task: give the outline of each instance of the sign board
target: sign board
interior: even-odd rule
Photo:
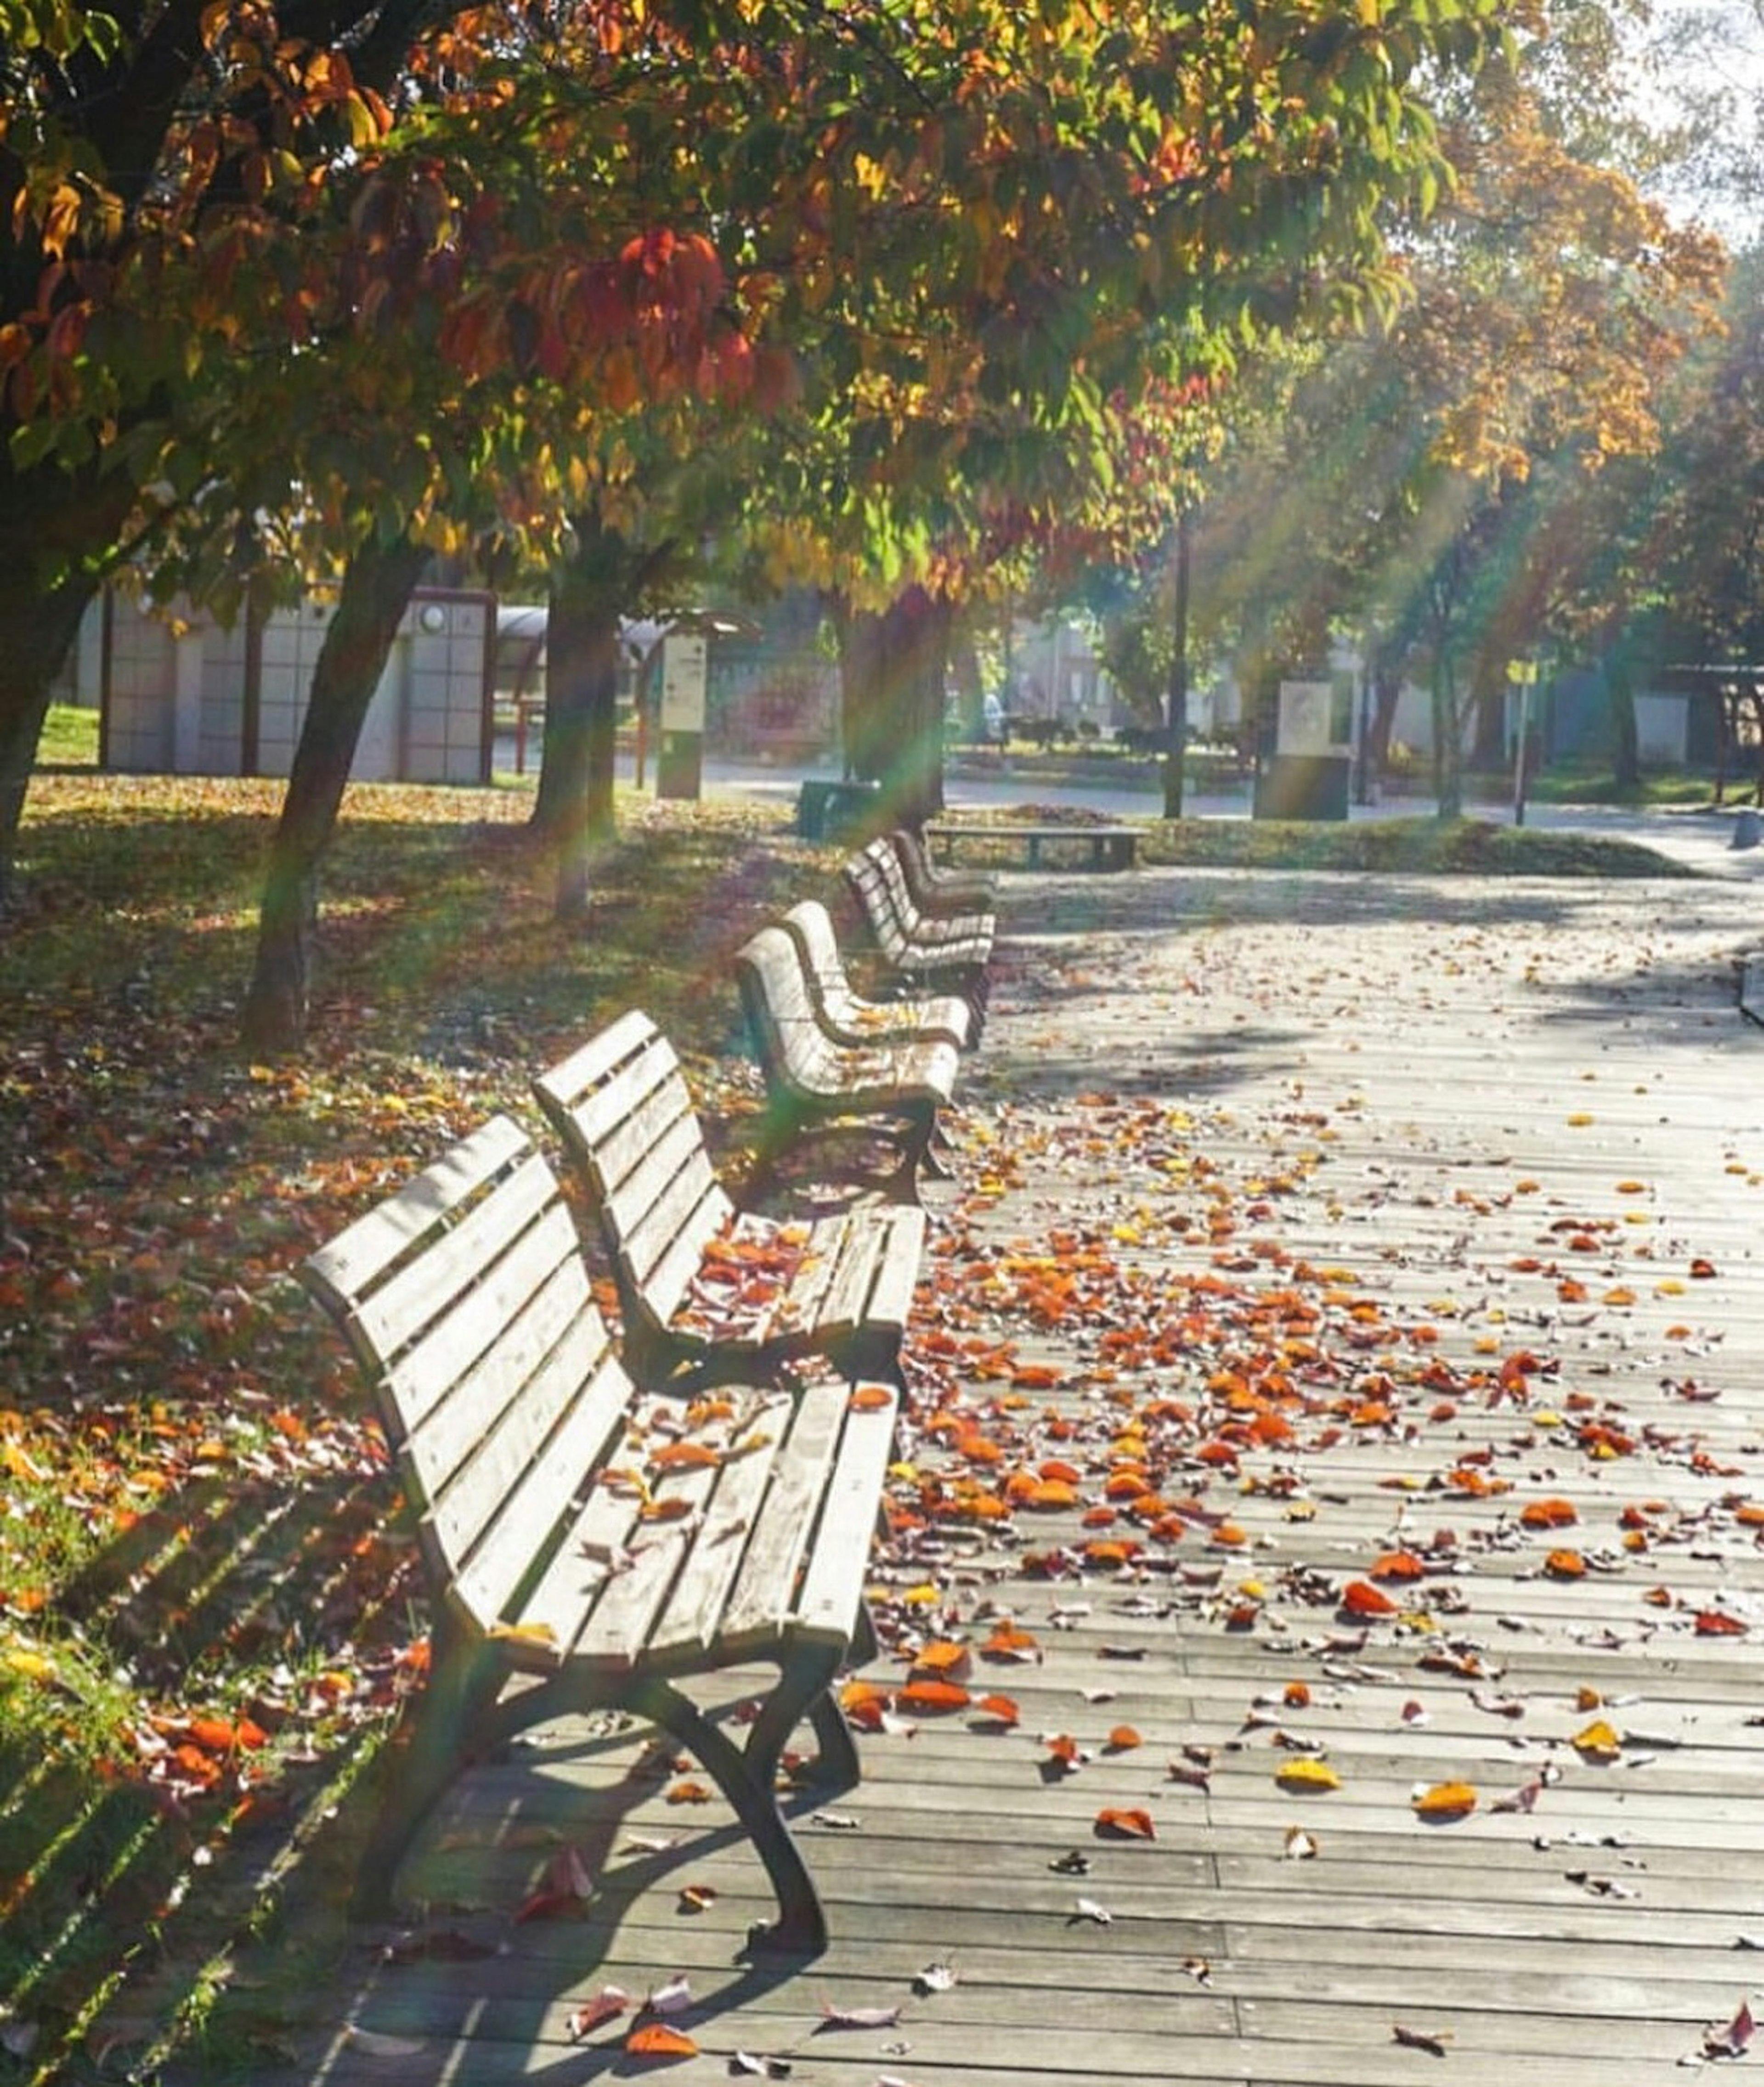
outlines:
[[[1326,681],[1283,681],[1279,684],[1276,748],[1280,754],[1311,757],[1351,755],[1353,734],[1353,678],[1343,673]]]
[[[663,641],[660,726],[663,732],[702,733],[705,731],[707,681],[707,638],[703,634],[671,632]]]

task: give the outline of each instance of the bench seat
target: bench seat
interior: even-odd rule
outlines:
[[[934,860],[953,863],[959,847],[985,844],[989,852],[1005,851],[1031,870],[1048,866],[1047,857],[1078,857],[1078,865],[1098,871],[1124,871],[1137,867],[1141,828],[1127,825],[1006,822],[962,824],[932,822],[924,830]]]
[[[754,1384],[694,1409],[634,1384],[595,1305],[574,1223],[551,1167],[510,1119],[496,1117],[310,1258],[301,1277],[340,1325],[369,1382],[416,1527],[434,1619],[428,1680],[358,1876],[357,1914],[389,1914],[398,1861],[460,1769],[557,1715],[617,1707],[648,1718],[693,1753],[732,1804],[765,1864],[779,1904],[771,1942],[809,1951],[825,1943],[825,1916],[778,1806],[782,1748],[805,1717],[814,1723],[827,1773],[855,1781],[856,1754],[830,1688],[861,1632],[868,1553],[894,1435],[897,1392],[823,1376],[788,1393]],[[779,1678],[740,1745],[681,1686],[688,1679],[749,1663],[775,1666]]]
[[[785,1364],[820,1356],[846,1378],[900,1379],[899,1351],[925,1240],[924,1214],[909,1205],[867,1205],[789,1223],[740,1210],[720,1182],[675,1052],[647,1014],[631,1010],[536,1080],[534,1092],[586,1185],[615,1275],[625,1351],[644,1381],[688,1387],[767,1376]]]

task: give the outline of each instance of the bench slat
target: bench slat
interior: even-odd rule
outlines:
[[[556,1193],[555,1178],[540,1154],[526,1158],[492,1195],[468,1210],[457,1223],[434,1240],[416,1261],[396,1272],[356,1307],[353,1325],[376,1356],[393,1357],[477,1287],[485,1271],[498,1263]],[[486,1300],[477,1315],[480,1324],[492,1327],[506,1309],[506,1299],[501,1295]],[[522,1270],[516,1264],[500,1287],[519,1284]]]
[[[340,1320],[356,1302],[433,1225],[494,1176],[528,1141],[513,1120],[500,1115],[486,1122],[405,1185],[403,1189],[362,1216],[310,1257],[299,1270],[301,1280]]]
[[[414,1504],[426,1506],[428,1536],[449,1573],[457,1570],[496,1520],[505,1499],[545,1449],[583,1385],[591,1381],[611,1348],[606,1327],[588,1297],[580,1267],[561,1275],[485,1360],[499,1382],[481,1364],[412,1440],[408,1453],[409,1472],[422,1488]],[[538,1531],[528,1531],[529,1548]]]
[[[717,1184],[695,1116],[678,1121],[644,1162],[641,1191],[621,1190],[613,1200],[621,1239],[621,1251],[634,1278],[640,1286],[650,1283],[654,1270],[673,1241],[683,1236],[699,1252],[720,1227],[726,1201]]]
[[[924,1211],[912,1206],[893,1206],[886,1212],[863,1212],[864,1223],[853,1226],[851,1248],[841,1258],[837,1281],[830,1292],[825,1308],[829,1317],[856,1327],[865,1323],[904,1324],[910,1308],[926,1223]]]
[[[477,1359],[488,1355],[515,1317],[551,1279],[556,1270],[580,1263],[580,1245],[574,1220],[554,1196],[552,1203],[499,1259],[462,1268],[452,1253],[452,1234],[446,1243],[450,1262],[461,1278],[461,1287],[451,1304],[402,1354],[386,1345],[377,1351],[395,1356],[387,1375],[397,1388],[400,1428],[406,1435],[415,1435],[429,1411]],[[357,1314],[357,1325],[369,1338],[382,1319],[371,1302]],[[524,1206],[530,1193],[523,1178],[520,1199]]]
[[[788,1440],[775,1461],[763,1514],[741,1563],[741,1573],[723,1613],[722,1642],[734,1645],[767,1638],[793,1613],[795,1592],[839,1437],[850,1388],[844,1383],[819,1377],[807,1385],[801,1394]]]
[[[650,1634],[648,1656],[661,1662],[683,1651],[701,1653],[717,1639],[721,1619],[747,1547],[760,1517],[761,1508],[791,1421],[792,1402],[787,1396],[767,1399],[748,1430],[765,1439],[724,1465],[685,1569]]]
[[[571,1650],[571,1658],[609,1671],[624,1671],[637,1664],[656,1622],[693,1550],[697,1539],[697,1517],[707,1509],[720,1472],[710,1468],[697,1468],[669,1477],[665,1497],[687,1500],[692,1513],[683,1522],[643,1522],[630,1542],[634,1561],[608,1581]]]
[[[826,1492],[797,1610],[797,1633],[820,1641],[847,1642],[867,1577],[881,1478],[892,1454],[898,1402],[891,1389],[875,1385],[865,1390],[878,1395],[887,1389],[887,1403],[859,1407],[848,1401],[836,1467]]]
[[[446,1591],[458,1609],[480,1632],[489,1632],[515,1611],[516,1599],[557,1540],[573,1500],[581,1498],[603,1459],[617,1462],[617,1442],[627,1418],[632,1393],[630,1379],[610,1355],[578,1397],[540,1458],[529,1466],[519,1484],[507,1495],[469,1560]],[[550,1644],[534,1645],[519,1662],[532,1671],[544,1671],[560,1662],[577,1622],[573,1614],[563,1628],[554,1628]],[[529,1602],[519,1612],[523,1624],[531,1612]]]

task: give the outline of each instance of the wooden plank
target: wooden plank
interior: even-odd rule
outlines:
[[[542,1155],[531,1153],[489,1196],[465,1206],[463,1215],[409,1263],[357,1304],[352,1320],[359,1339],[382,1366],[445,1312],[452,1311],[459,1338],[486,1340],[499,1321],[500,1304],[479,1288],[482,1278],[541,1211],[559,1197],[557,1180]]]
[[[882,1477],[892,1455],[899,1398],[891,1387],[863,1386],[866,1404],[848,1403],[834,1472],[823,1499],[796,1609],[795,1630],[801,1637],[839,1645],[849,1641],[865,1585],[874,1526],[880,1511]]]
[[[724,1611],[721,1634],[731,1647],[774,1636],[792,1615],[797,1583],[837,1445],[850,1389],[842,1381],[820,1376],[803,1387],[787,1442],[775,1462],[762,1516],[742,1563],[741,1574]]]
[[[690,1558],[666,1605],[648,1633],[646,1656],[658,1664],[703,1653],[718,1637],[724,1612],[749,1543],[756,1539],[761,1525],[762,1505],[790,1422],[792,1402],[787,1396],[764,1399],[742,1435],[757,1438],[757,1445],[727,1462],[718,1476],[714,1494],[693,1541]]]
[[[507,1493],[497,1514],[449,1590],[450,1597],[482,1632],[505,1617],[517,1590],[531,1577],[574,1500],[580,1498],[604,1456],[623,1427],[630,1394],[630,1380],[610,1355],[570,1406],[566,1419],[550,1440],[542,1457],[530,1465]],[[568,1645],[575,1622],[530,1600],[523,1605],[523,1618],[549,1628],[557,1653]]]
[[[395,1197],[376,1206],[310,1257],[300,1270],[303,1281],[340,1316],[437,1223],[481,1189],[529,1146],[527,1136],[510,1117],[498,1114],[410,1182]]]
[[[384,1381],[395,1405],[393,1442],[412,1437],[426,1498],[452,1466],[425,1442],[427,1418],[438,1402],[454,1395],[468,1375],[485,1423],[515,1389],[520,1355],[504,1342],[507,1329],[529,1313],[547,1289],[581,1270],[580,1244],[572,1216],[555,1194],[553,1182],[549,1201],[535,1223],[525,1223],[533,1206],[524,1195],[516,1214],[524,1229],[510,1236],[506,1251],[495,1255],[503,1226],[454,1244],[455,1234],[445,1241],[451,1278],[460,1285],[454,1300],[404,1351],[390,1360]],[[433,1311],[443,1285],[425,1282],[421,1314]],[[369,1333],[370,1315],[362,1314],[363,1338]],[[421,1261],[407,1272],[414,1278],[424,1271]],[[377,1351],[390,1359],[395,1352],[386,1347]]]

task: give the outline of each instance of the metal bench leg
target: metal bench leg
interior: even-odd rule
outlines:
[[[826,1947],[827,1932],[824,1913],[803,1859],[788,1833],[769,1778],[777,1765],[775,1752],[764,1787],[756,1776],[752,1735],[745,1755],[677,1688],[658,1679],[637,1684],[623,1697],[630,1706],[673,1736],[694,1754],[735,1810],[767,1869],[778,1900],[780,1918],[773,1927],[749,1938],[755,1945],[805,1954],[818,1954]],[[797,1683],[789,1722],[792,1728],[808,1706]],[[769,1700],[754,1730],[771,1713],[773,1723],[784,1712],[772,1710],[778,1696]],[[788,1669],[777,1693],[790,1689],[791,1674]]]
[[[755,1783],[768,1790],[774,1786],[781,1757],[788,1738],[806,1715],[809,1718],[822,1746],[822,1762],[847,1788],[859,1778],[856,1749],[843,1715],[831,1694],[831,1685],[839,1662],[839,1649],[829,1646],[802,1647],[781,1665],[779,1684],[762,1705],[749,1732],[745,1754]]]

